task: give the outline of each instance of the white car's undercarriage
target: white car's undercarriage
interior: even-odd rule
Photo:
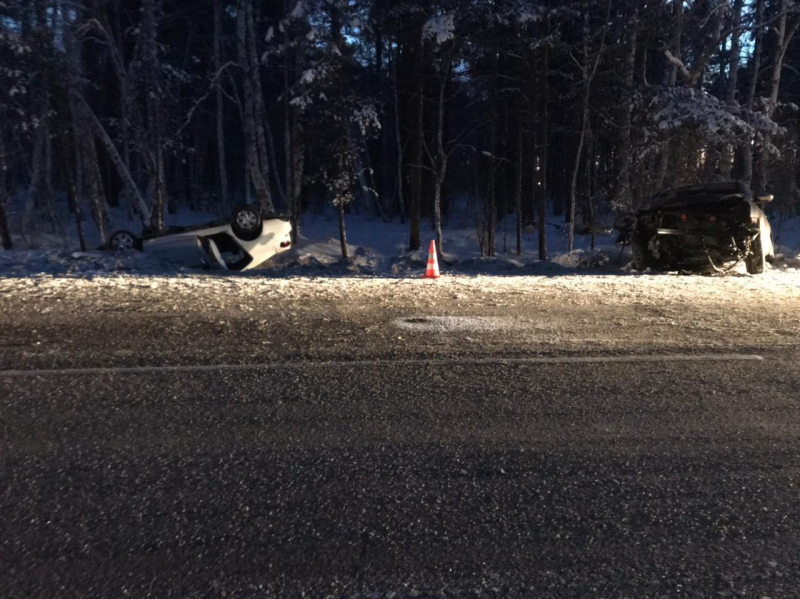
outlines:
[[[117,231],[111,237],[109,247],[116,251],[138,249],[147,254],[159,255],[170,261],[192,266],[209,266],[213,268],[241,271],[257,267],[273,256],[291,247],[291,226],[286,218],[271,218],[263,220],[255,209],[248,206],[240,206],[230,220],[209,223],[205,225],[186,227],[172,227],[155,234],[144,234],[139,238],[127,231]]]

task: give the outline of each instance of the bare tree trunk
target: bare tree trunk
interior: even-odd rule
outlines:
[[[522,240],[523,224],[522,220],[523,216],[522,203],[523,167],[523,150],[522,103],[518,98],[517,141],[517,168],[514,194],[515,210],[517,215],[516,228],[516,254],[521,256],[522,250]]]
[[[549,48],[545,47],[543,55],[542,96],[542,106],[540,152],[541,187],[538,202],[538,251],[540,260],[547,260],[547,241],[546,218],[548,187],[548,152],[549,120]],[[547,22],[547,30],[549,34],[549,16]]]
[[[243,195],[245,204],[251,204],[252,202],[251,175],[252,177],[252,161],[250,151],[245,151],[245,160],[244,165],[245,169],[243,183]]]
[[[269,166],[271,172],[278,172],[277,159],[275,148],[274,139],[271,126],[265,109],[263,117],[265,131],[267,138],[268,157],[270,161]],[[280,177],[275,177],[274,180],[277,189],[278,195],[286,206],[289,206],[288,194],[292,193],[290,189],[284,190]]]
[[[500,158],[497,163],[497,182],[496,189],[499,189],[498,202],[498,212],[501,216],[503,227],[503,236],[502,253],[507,254],[508,220],[508,186],[507,182],[508,170],[508,94],[503,92],[500,96],[499,119],[499,134],[497,138],[497,153]],[[499,72],[504,78],[506,75],[506,61],[501,53],[500,60]]]
[[[800,27],[800,17],[798,17],[792,26],[788,27],[788,9],[794,4],[789,0],[780,0],[778,8],[780,16],[775,30],[777,37],[775,44],[775,51],[772,63],[766,109],[766,116],[772,118],[777,107],[784,60],[787,49],[794,35]],[[769,137],[765,136],[758,162],[758,169],[756,175],[756,186],[759,192],[763,193],[766,189],[768,177],[768,170],[769,155],[767,146],[770,141]]]
[[[56,212],[55,199],[55,193],[53,188],[52,171],[53,158],[51,132],[51,119],[49,116],[45,121],[46,132],[44,148],[44,171],[43,175],[44,193],[44,202],[51,225],[52,232],[57,233],[60,228],[59,220]]]
[[[581,69],[582,91],[582,116],[580,134],[573,167],[570,189],[570,196],[568,214],[568,251],[572,253],[574,246],[574,235],[577,197],[576,196],[577,182],[589,118],[589,107],[590,91],[588,70],[589,50],[589,17],[588,2],[584,0],[582,24],[582,40],[583,52]]]
[[[75,92],[72,96],[72,111],[81,121],[89,126],[97,139],[102,143],[120,178],[132,194],[136,202],[137,208],[144,224],[149,220],[149,210],[130,172],[127,168],[115,145],[86,101]],[[75,122],[76,135],[79,135],[78,130],[79,125]]]
[[[146,106],[148,130],[146,147],[142,149],[149,154],[148,167],[153,194],[153,203],[150,215],[150,226],[159,231],[164,228],[164,211],[167,203],[164,173],[164,158],[162,134],[162,117],[160,99],[155,91],[159,89],[160,71],[158,52],[156,6],[155,0],[142,0],[142,22],[141,33],[143,47],[142,51],[146,81],[149,90],[146,96]]]
[[[491,257],[495,256],[496,250],[496,223],[497,217],[496,194],[496,165],[497,137],[497,74],[499,63],[497,52],[493,52],[492,67],[493,74],[492,79],[490,105],[490,130],[489,134],[490,156],[488,179],[487,223],[487,255]]]
[[[293,228],[294,243],[296,242],[300,232],[300,217],[302,214],[302,194],[305,171],[305,154],[304,131],[303,125],[301,119],[295,119],[293,124],[292,162],[292,181],[291,200],[293,207],[293,211],[297,216],[297,229]]]
[[[284,74],[285,78],[284,84],[285,88],[285,127],[289,127],[291,121],[291,137],[287,139],[290,151],[288,158],[291,167],[287,169],[287,192],[293,217],[292,230],[292,239],[295,244],[299,238],[302,221],[302,195],[305,172],[305,130],[301,116],[298,109],[291,106],[289,102],[289,82],[288,53],[287,49],[287,62]],[[298,44],[295,50],[294,61],[295,74],[299,66],[304,63],[304,50],[302,44]]]
[[[130,134],[130,100],[128,96],[129,92],[126,87],[120,85],[120,108],[121,112],[120,121],[120,126],[122,153],[122,162],[126,171],[130,173],[131,169]],[[131,216],[136,212],[143,223],[149,218],[149,211],[138,190],[135,185],[136,193],[132,193],[132,188],[128,185],[123,186],[123,196],[128,206],[128,211]]]
[[[247,161],[251,180],[260,206],[262,211],[274,211],[266,179],[268,172],[263,171],[259,161],[259,153],[257,136],[256,115],[260,118],[261,112],[256,110],[255,90],[253,84],[252,71],[248,54],[246,17],[247,7],[251,0],[239,0],[237,7],[237,48],[239,62],[245,73],[242,79],[244,96],[243,106],[244,120],[244,129],[246,140]]]
[[[132,110],[132,103],[129,80],[123,62],[122,51],[119,41],[114,37],[107,15],[103,12],[94,22],[97,29],[106,40],[112,65],[118,80],[120,95],[120,126],[122,150],[122,156],[81,93],[81,66],[80,45],[73,37],[71,27],[65,26],[65,44],[69,57],[68,65],[69,79],[69,101],[75,150],[75,190],[77,198],[81,198],[83,194],[83,177],[90,178],[78,157],[83,155],[83,138],[84,124],[88,124],[95,136],[103,145],[124,185],[128,196],[133,198],[135,209],[144,225],[149,221],[150,212],[131,175],[129,144],[130,136],[130,117]]]
[[[754,40],[754,47],[750,65],[750,78],[745,98],[744,106],[748,111],[752,111],[758,82],[761,70],[761,57],[763,50],[763,44],[764,26],[757,26],[753,34]],[[740,148],[742,163],[742,181],[749,189],[752,182],[753,170],[753,135],[747,134]],[[765,0],[755,0],[755,20],[757,24],[763,22]]]
[[[592,164],[595,162],[594,151],[594,136],[591,127],[590,121],[587,129],[586,174],[586,183],[585,187],[586,191],[586,212],[585,221],[589,228],[591,240],[591,250],[595,249],[596,240],[594,210],[594,188],[593,173],[596,171]]]
[[[419,82],[417,89],[417,114],[412,157],[413,162],[411,186],[410,221],[410,250],[417,250],[421,248],[420,235],[421,201],[422,171],[422,153],[424,130],[424,80],[422,73],[424,66],[424,41],[422,35],[420,35],[417,60],[417,73]]]
[[[388,222],[382,201],[375,178],[370,155],[370,151],[367,138],[363,135],[359,137],[363,150],[363,155],[365,163],[364,173],[369,185],[369,192],[367,196],[371,195],[374,201],[375,209],[380,219],[384,222]]]
[[[93,10],[98,17],[91,22],[105,40],[111,63],[117,76],[119,86],[120,134],[120,142],[122,150],[122,161],[126,171],[131,171],[130,142],[130,123],[133,109],[129,78],[123,60],[123,49],[121,39],[121,28],[119,22],[119,8],[116,4],[114,8],[115,22],[116,27],[112,27],[106,10],[96,3]],[[122,193],[129,208],[130,213],[138,212],[142,222],[146,223],[149,218],[149,209],[141,213],[142,208],[128,186],[125,186]],[[74,69],[76,73],[80,71],[80,59],[76,56],[72,59],[78,64]],[[68,35],[72,47],[77,48],[76,42]],[[64,30],[70,31],[69,25],[65,24]],[[63,8],[59,13],[63,18],[64,13]],[[77,54],[77,49],[72,51]]]
[[[442,187],[445,180],[448,166],[448,155],[444,143],[445,90],[450,76],[450,65],[448,64],[444,73],[440,78],[438,100],[437,139],[436,158],[432,161],[435,172],[434,207],[434,227],[438,254],[441,258],[443,252],[443,243],[441,209],[441,197]]]
[[[73,176],[72,165],[75,161],[72,139],[74,136],[69,133],[64,133],[56,137],[59,173],[66,190],[69,208],[75,219],[76,226],[81,252],[87,249],[83,228],[82,217],[82,212],[78,195],[76,190],[75,181]],[[67,131],[72,132],[71,125]]]
[[[385,221],[385,215],[383,215],[379,199],[374,191],[374,187],[370,187],[364,174],[368,169],[364,167],[362,160],[362,155],[360,151],[361,141],[353,136],[352,126],[343,118],[346,135],[349,143],[353,150],[352,159],[354,171],[358,180],[359,192],[357,196],[364,207],[370,206],[369,197],[373,196],[375,200],[378,214],[381,219]],[[363,144],[366,149],[366,144]]]
[[[637,50],[637,42],[639,26],[639,7],[637,2],[632,16],[628,40],[628,48],[625,63],[625,95],[624,99],[622,125],[620,131],[620,172],[617,196],[618,204],[624,210],[629,211],[633,209],[633,201],[631,189],[631,164],[632,160],[631,131],[634,97],[634,81],[635,61]]]
[[[679,61],[681,58],[681,44],[683,20],[683,0],[673,0],[673,12],[675,19],[673,37],[671,45],[673,54]],[[661,152],[659,161],[655,188],[660,191],[663,188],[669,163],[670,143],[667,142]],[[678,69],[677,64],[671,64],[668,72],[667,83],[668,87],[674,87],[676,83]]]
[[[89,190],[90,204],[94,220],[97,227],[102,244],[105,245],[108,241],[106,202],[102,186],[102,181],[94,141],[89,132],[84,129],[78,133],[82,139],[82,162],[85,168],[86,180]]]
[[[492,108],[490,116],[491,121],[490,125],[489,142],[490,148],[487,197],[487,240],[486,242],[487,256],[495,256],[496,248],[496,221],[497,217],[496,196],[496,162],[495,157],[496,145],[496,113]],[[494,101],[492,105],[494,109]]]
[[[574,165],[572,173],[570,189],[570,198],[568,214],[568,252],[573,251],[574,245],[574,235],[576,211],[576,194],[578,174],[580,169],[580,163],[585,140],[589,114],[588,95],[584,89],[581,131],[579,137],[578,146],[576,151]]]
[[[130,126],[132,107],[132,101],[129,80],[120,59],[116,68],[119,82],[120,102],[120,142],[122,149],[122,162],[126,171],[131,172],[130,142],[131,141]],[[138,188],[125,185],[123,193],[129,207],[129,212],[136,212],[143,223],[149,220],[149,210],[138,192]],[[122,50],[116,50],[117,54],[121,54]]]
[[[13,245],[9,229],[5,207],[5,199],[3,196],[7,195],[7,192],[0,192],[0,241],[4,250],[12,250]]]
[[[392,72],[393,100],[394,104],[394,121],[396,148],[396,189],[398,208],[401,223],[404,224],[406,220],[406,215],[403,191],[403,172],[404,152],[402,142],[400,119],[400,108],[398,88],[397,70],[396,66],[397,54],[391,54]]]
[[[258,159],[265,186],[265,196],[260,199],[260,207],[262,215],[274,214],[275,210],[271,197],[269,173],[269,162],[267,150],[264,122],[266,112],[265,111],[261,84],[260,63],[256,45],[257,41],[253,4],[252,0],[243,0],[246,8],[245,14],[246,18],[246,32],[249,73],[252,89],[253,107],[258,155]]]
[[[28,196],[26,199],[23,216],[23,222],[27,231],[32,224],[34,211],[40,199],[40,187],[41,183],[44,158],[44,145],[46,133],[46,128],[42,120],[37,129],[33,148],[31,178]]]
[[[345,224],[344,211],[344,204],[339,200],[337,207],[339,227],[340,237],[340,244],[342,255],[345,260],[349,259],[347,244]]]
[[[290,44],[286,43],[284,48],[283,65],[283,90],[284,144],[285,174],[285,186],[289,196],[289,204],[292,227],[292,231],[293,241],[296,242],[296,233],[299,229],[299,214],[296,214],[295,209],[296,207],[292,195],[294,187],[293,182],[293,162],[292,139],[293,130],[291,124],[290,89]],[[288,14],[287,0],[283,0],[283,6],[284,14]]]
[[[226,154],[224,128],[224,108],[222,91],[220,87],[221,83],[216,80],[216,118],[217,146],[220,192],[223,204],[229,201],[228,180],[226,164]],[[219,72],[222,66],[221,62],[222,20],[221,14],[222,12],[221,0],[214,0],[214,58],[215,72]]]
[[[292,136],[293,132],[289,100],[289,48],[285,49],[283,74],[284,78],[283,107],[284,111],[284,143],[285,165],[285,185],[289,195],[289,199],[290,217],[292,229],[292,237],[293,243],[297,243],[297,236],[299,232],[300,219],[299,206],[295,201],[294,192],[295,187],[294,182],[294,171],[293,173],[294,162],[293,141]]]
[[[8,224],[5,206],[8,198],[7,181],[7,166],[4,141],[2,131],[0,131],[0,242],[5,250],[13,249],[13,245],[9,229]],[[0,119],[4,118],[6,114],[0,114]]]
[[[437,254],[441,257],[443,253],[443,239],[442,230],[441,207],[441,197],[442,187],[444,180],[444,172],[446,168],[447,159],[445,155],[441,168],[444,169],[436,175],[434,195],[434,226],[437,250]]]
[[[593,64],[589,65],[589,0],[584,0],[583,15],[583,61],[581,69],[582,73],[583,93],[581,131],[575,160],[570,189],[569,232],[569,252],[574,249],[574,227],[576,203],[576,188],[581,156],[587,135],[591,135],[590,126],[590,106],[591,86],[598,67],[600,59],[604,49],[607,26],[611,5],[611,0],[609,2],[607,11],[603,26],[603,34],[600,46],[594,59]]]
[[[151,214],[150,225],[157,231],[163,230],[165,225],[164,218],[164,213],[167,202],[166,185],[164,177],[163,156],[163,152],[160,147],[156,150],[155,173],[153,199],[153,206]]]
[[[187,195],[187,178],[186,171],[188,170],[180,156],[176,156],[172,161],[167,163],[167,172],[171,171],[173,183],[173,193],[169,194],[167,209],[167,214],[175,214],[180,206],[186,206],[188,195],[195,193],[194,189],[203,185],[203,178],[201,174],[199,182],[193,178],[188,180],[188,184],[192,189],[191,193]]]
[[[725,99],[728,106],[734,108],[737,102],[736,95],[737,91],[739,66],[741,55],[740,33],[741,18],[744,0],[734,0],[732,8],[733,18],[732,22],[733,30],[731,37],[731,47],[730,51],[727,86]],[[734,146],[731,142],[724,145],[720,159],[720,173],[726,180],[730,179],[733,168],[734,158]]]

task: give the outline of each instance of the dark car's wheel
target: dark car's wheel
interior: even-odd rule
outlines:
[[[138,238],[133,234],[126,230],[119,230],[112,234],[109,240],[109,248],[116,252],[121,252],[125,251],[138,250],[140,247]]]
[[[751,240],[750,249],[750,253],[745,261],[747,272],[751,274],[762,274],[766,268],[766,257],[764,251],[763,236],[765,232],[765,227],[759,222],[759,233],[755,238]]]
[[[249,205],[241,205],[235,209],[232,217],[231,224],[232,229],[235,235],[241,239],[249,241],[255,239],[261,234],[262,220],[258,210]]]
[[[652,264],[652,259],[647,247],[638,240],[634,240],[631,245],[632,253],[632,264],[634,269],[638,271],[643,271],[648,269]]]

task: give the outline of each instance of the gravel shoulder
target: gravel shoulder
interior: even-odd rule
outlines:
[[[262,361],[471,356],[522,357],[544,355],[631,352],[682,352],[767,350],[781,352],[798,350],[800,325],[800,272],[773,270],[760,277],[740,275],[721,277],[605,273],[547,276],[446,276],[437,281],[386,277],[287,277],[192,275],[175,276],[109,275],[80,278],[42,276],[0,279],[0,357],[8,367],[126,364],[236,363]]]

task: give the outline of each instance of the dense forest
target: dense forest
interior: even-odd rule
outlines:
[[[258,204],[263,214],[290,214],[296,235],[302,231],[302,215],[327,208],[338,211],[342,236],[352,211],[408,223],[410,249],[420,248],[421,230],[434,229],[441,249],[442,227],[455,212],[469,215],[484,255],[521,250],[524,228],[537,228],[539,257],[546,258],[545,214],[564,215],[571,246],[574,235],[593,235],[618,212],[633,209],[656,189],[698,182],[737,180],[775,195],[771,211],[788,216],[798,211],[800,175],[800,2],[785,0],[0,0],[0,235],[4,249],[11,249],[16,233],[34,228],[77,232],[83,246],[89,226],[103,242],[109,237],[109,209],[118,208],[157,231],[178,208],[224,214],[240,203]],[[501,222],[517,229],[506,249],[496,235]]]

